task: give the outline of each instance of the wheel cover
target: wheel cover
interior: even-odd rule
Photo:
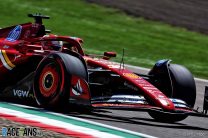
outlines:
[[[46,65],[42,71],[40,76],[39,83],[40,91],[43,96],[47,97],[51,96],[56,93],[58,87],[58,83],[60,79],[60,77],[58,71],[56,67],[56,64],[52,63],[51,63],[47,65]]]

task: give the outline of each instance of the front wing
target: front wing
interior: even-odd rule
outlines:
[[[122,110],[133,111],[156,112],[165,114],[182,115],[194,116],[203,117],[208,117],[207,110],[208,112],[208,103],[206,97],[208,93],[208,88],[207,86],[205,92],[204,103],[203,112],[199,112],[199,111],[189,107],[184,101],[177,99],[170,99],[173,103],[175,107],[175,109],[170,111],[167,111],[163,109],[160,107],[154,106],[147,103],[144,97],[140,96],[124,95],[116,95],[109,97],[101,97],[93,98],[91,102],[94,109],[105,109]]]

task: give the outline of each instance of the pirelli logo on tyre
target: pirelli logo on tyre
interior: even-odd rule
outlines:
[[[7,55],[5,50],[0,50],[0,59],[4,67],[8,69],[8,70],[12,70],[15,66],[10,60],[8,56]]]
[[[133,73],[123,73],[123,75],[129,78],[135,79],[139,78],[139,76]]]

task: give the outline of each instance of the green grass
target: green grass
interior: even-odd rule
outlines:
[[[81,0],[7,0],[1,3],[0,16],[1,20],[0,25],[2,27],[33,20],[26,17],[26,13],[40,13],[50,15],[52,19],[44,21],[47,28],[52,30],[52,32],[61,35],[68,35],[81,37],[85,40],[84,47],[87,52],[101,54],[105,51],[116,51],[118,55],[117,61],[120,61],[123,47],[125,50],[125,63],[146,67],[152,67],[157,60],[162,59],[172,59],[174,63],[181,64],[189,68],[196,77],[208,78],[208,49],[207,51],[208,43],[208,36],[193,32],[188,31],[182,28],[173,27],[169,25],[158,22],[150,21],[140,18],[131,17],[116,9],[106,8],[93,4],[89,4]]]

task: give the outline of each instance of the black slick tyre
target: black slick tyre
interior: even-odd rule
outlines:
[[[189,106],[190,107],[194,107],[195,102],[196,98],[196,87],[194,79],[192,75],[189,70],[188,70],[184,67],[180,65],[174,64],[170,64],[169,67],[170,75],[172,83],[173,91],[174,92],[169,92],[167,93],[172,93],[172,96],[169,98],[173,98],[180,99],[186,102]],[[175,122],[183,120],[189,116],[185,114],[174,114],[159,112],[155,111],[151,111],[149,112],[148,112],[150,116],[158,121],[163,122]]]

